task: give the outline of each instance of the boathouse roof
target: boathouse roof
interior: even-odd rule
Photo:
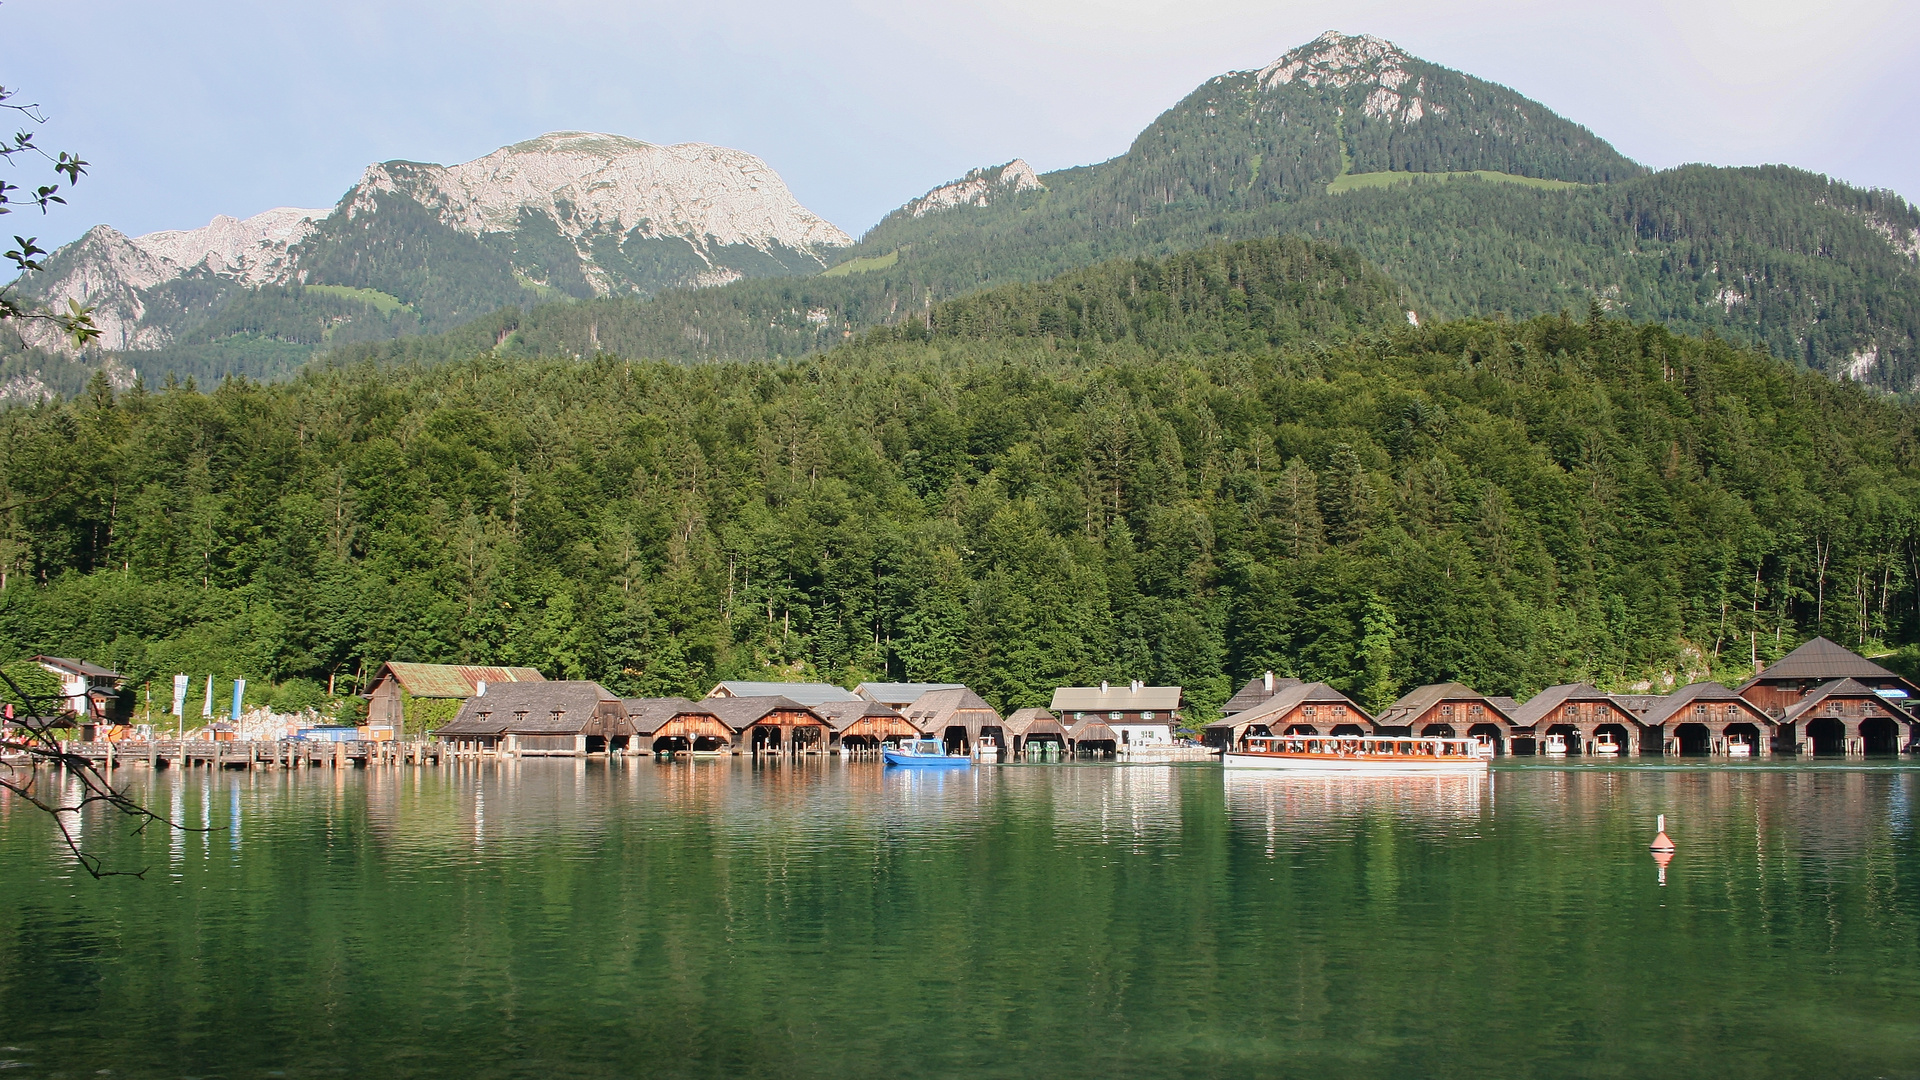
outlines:
[[[1076,743],[1093,742],[1112,742],[1116,743],[1120,741],[1118,733],[1103,720],[1096,717],[1089,717],[1075,723],[1068,729],[1067,738]]]
[[[602,730],[608,720],[618,717],[617,726],[625,726],[626,711],[621,700],[595,682],[581,680],[489,684],[486,694],[469,697],[451,722],[436,730],[439,737],[456,737],[465,735],[614,733]]]
[[[1050,707],[1055,713],[1120,711],[1125,712],[1157,711],[1174,712],[1181,707],[1184,692],[1180,686],[1148,686],[1135,682],[1124,688],[1105,684],[1095,687],[1061,687],[1055,689]]]
[[[1237,713],[1208,725],[1205,730],[1230,732],[1236,739],[1248,728],[1255,724],[1282,717],[1302,704],[1343,704],[1352,709],[1362,722],[1372,721],[1370,715],[1353,700],[1324,682],[1297,683],[1281,688],[1270,698],[1257,707]]]
[[[482,680],[491,686],[503,684],[546,681],[541,672],[534,668],[481,665],[448,665],[390,661],[383,664],[368,686],[377,685],[390,674],[408,695],[418,698],[465,698],[473,696]]]
[[[644,735],[651,734],[678,716],[692,714],[717,716],[714,710],[683,697],[623,699],[622,704],[637,734]]]
[[[1733,690],[1716,682],[1704,681],[1690,684],[1663,696],[1652,696],[1644,708],[1639,707],[1642,696],[1618,696],[1617,700],[1639,714],[1640,721],[1650,727],[1667,723],[1692,704],[1699,702],[1718,702],[1736,704],[1756,719],[1766,723],[1773,723],[1764,713]]]
[[[708,699],[774,697],[785,697],[805,707],[830,701],[853,701],[857,695],[840,687],[821,683],[744,681],[730,680],[718,683],[708,695]]]
[[[1782,723],[1794,723],[1830,699],[1838,697],[1845,698],[1870,698],[1884,705],[1888,710],[1897,714],[1901,711],[1899,707],[1885,701],[1875,689],[1851,678],[1831,680],[1813,689],[1803,698],[1787,709],[1782,718]]]
[[[1055,734],[1065,738],[1068,733],[1067,727],[1047,709],[1030,707],[1020,709],[1007,717],[1003,726],[1010,735],[1022,737],[1031,737],[1035,735]]]
[[[1396,727],[1410,725],[1436,705],[1448,701],[1463,701],[1483,704],[1511,724],[1513,718],[1490,698],[1461,683],[1449,682],[1418,687],[1387,707],[1374,718],[1378,724]]]
[[[862,682],[851,691],[855,696],[898,708],[908,705],[930,692],[942,690],[964,689],[963,684],[947,683],[881,682]]]
[[[1816,637],[1795,649],[1742,685],[1742,690],[1759,683],[1782,681],[1831,680],[1846,678],[1888,679],[1901,677],[1824,637]]]
[[[1267,671],[1260,677],[1251,680],[1229,699],[1222,708],[1223,716],[1229,716],[1260,706],[1285,687],[1301,685],[1303,681],[1292,677],[1275,677],[1271,671]]]
[[[732,730],[741,731],[777,712],[800,712],[823,724],[829,723],[825,717],[807,705],[784,695],[756,695],[733,697],[710,697],[700,702],[703,707],[719,717]]]
[[[1515,726],[1528,727],[1536,725],[1553,709],[1569,701],[1603,701],[1631,712],[1625,704],[1610,694],[1586,683],[1559,684],[1547,688],[1518,706],[1509,716]]]
[[[854,701],[839,701],[825,702],[811,707],[811,711],[824,718],[835,731],[843,731],[862,720],[871,717],[885,717],[900,718],[903,714],[881,701],[862,698]]]
[[[976,737],[983,727],[1003,727],[1001,714],[970,689],[961,687],[934,691],[924,695],[901,711],[912,725],[923,732],[938,733],[951,726],[965,727],[970,739]]]

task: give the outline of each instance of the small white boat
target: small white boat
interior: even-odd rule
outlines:
[[[1222,754],[1223,765],[1232,768],[1257,768],[1317,772],[1370,773],[1389,775],[1467,773],[1485,772],[1490,762],[1477,740],[1464,738],[1296,735],[1248,738],[1243,749]]]
[[[1544,737],[1542,748],[1542,753],[1547,756],[1553,756],[1562,757],[1566,756],[1568,751],[1565,736],[1558,734],[1550,734]]]
[[[1726,752],[1729,757],[1740,758],[1751,758],[1753,749],[1751,745],[1738,737],[1728,739],[1726,746]]]
[[[1611,733],[1602,732],[1597,734],[1592,744],[1590,752],[1597,756],[1618,757],[1621,752],[1621,745],[1615,741]]]
[[[996,739],[992,736],[982,735],[976,741],[974,747],[974,754],[980,761],[997,761],[999,757],[999,748]]]

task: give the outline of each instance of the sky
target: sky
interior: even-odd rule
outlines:
[[[0,84],[43,108],[42,145],[79,152],[92,166],[63,209],[13,214],[0,231],[34,236],[49,249],[104,221],[131,236],[284,206],[331,207],[371,162],[400,158],[453,164],[550,130],[597,130],[659,143],[705,141],[753,152],[779,172],[802,203],[856,237],[901,203],[972,168],[1022,157],[1043,171],[1115,157],[1158,114],[1214,74],[1260,66],[1327,29],[1384,36],[1415,56],[1507,85],[1586,126],[1644,165],[1785,163],[1920,198],[1920,4],[1910,0],[1628,0],[1614,5],[1533,0],[1266,2],[1239,0],[892,0],[676,2],[449,0],[0,0]],[[0,180],[45,183],[44,175],[16,162]]]

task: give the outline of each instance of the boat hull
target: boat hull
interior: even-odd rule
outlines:
[[[930,768],[963,768],[971,766],[972,760],[965,756],[904,754],[891,750],[885,750],[882,755],[887,766]]]
[[[1421,759],[1382,756],[1377,758],[1239,753],[1229,752],[1222,756],[1223,765],[1229,768],[1280,770],[1300,772],[1390,775],[1396,776],[1477,774],[1486,772],[1490,764],[1487,758],[1474,757]]]

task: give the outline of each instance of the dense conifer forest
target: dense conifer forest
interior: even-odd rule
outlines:
[[[1377,706],[1413,684],[1456,678],[1491,693],[1521,693],[1572,678],[1618,687],[1737,673],[1817,632],[1874,653],[1913,639],[1920,622],[1920,497],[1914,409],[1721,340],[1606,317],[1597,304],[1575,315],[1407,325],[1401,288],[1346,249],[1298,240],[1267,240],[1102,265],[1043,286],[1014,285],[959,299],[805,359],[692,365],[598,357],[315,365],[287,383],[141,386],[117,395],[99,378],[74,400],[0,412],[0,651],[90,656],[141,682],[188,670],[249,677],[249,695],[287,708],[353,688],[384,659],[527,664],[632,693],[698,693],[725,676],[964,680],[1002,708],[1045,703],[1053,685],[1133,678],[1184,685],[1202,717],[1260,670],[1326,679]]]

